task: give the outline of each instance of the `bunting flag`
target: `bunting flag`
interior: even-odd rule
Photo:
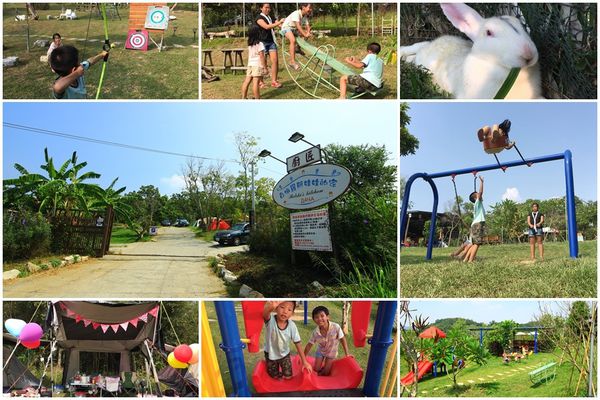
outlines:
[[[147,324],[149,316],[156,318],[158,317],[159,307],[158,305],[149,311],[140,315],[130,320],[114,324],[105,324],[93,321],[71,310],[63,303],[59,302],[60,308],[65,312],[67,317],[74,319],[76,323],[83,322],[84,326],[87,327],[91,325],[94,330],[101,328],[104,334],[107,332],[109,328],[116,334],[120,326],[126,332],[130,324],[136,328],[137,328],[140,320]]]

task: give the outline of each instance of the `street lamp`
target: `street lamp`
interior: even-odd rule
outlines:
[[[270,151],[266,149],[263,149],[258,155],[258,157],[265,158],[265,157],[269,157],[274,159],[282,163],[287,165],[287,163],[280,159],[272,155]]]
[[[305,137],[304,135],[298,132],[296,132],[292,134],[288,140],[291,142],[296,143],[299,141],[305,142],[311,146],[315,147],[315,145],[311,143],[304,139]]]

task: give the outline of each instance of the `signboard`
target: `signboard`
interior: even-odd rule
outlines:
[[[344,167],[332,164],[315,164],[295,170],[283,177],[274,187],[272,196],[275,202],[281,206],[290,209],[307,209],[314,208],[329,203],[344,193],[348,188],[351,182],[351,172]]]
[[[332,251],[332,245],[329,224],[328,208],[318,210],[298,212],[290,214],[291,231],[292,239],[292,250],[319,251]]]
[[[168,28],[169,16],[169,6],[149,6],[146,16],[146,20],[144,26],[146,29],[150,29],[165,30]]]
[[[314,146],[300,153],[294,155],[286,159],[288,173],[299,168],[321,161],[321,152],[319,146]]]

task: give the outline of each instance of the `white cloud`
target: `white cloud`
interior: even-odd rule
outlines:
[[[160,184],[166,186],[170,189],[172,189],[172,192],[177,192],[185,188],[185,185],[184,176],[175,174],[170,177],[166,177],[160,178]]]
[[[504,200],[511,200],[515,202],[520,202],[521,200],[520,194],[518,189],[514,187],[512,188],[510,187],[506,189],[506,190],[502,196],[503,201]]]

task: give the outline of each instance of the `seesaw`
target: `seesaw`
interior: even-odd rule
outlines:
[[[328,44],[317,46],[311,44],[302,38],[296,36],[296,42],[304,54],[304,58],[300,58],[301,54],[296,53],[296,63],[301,66],[298,70],[294,70],[289,64],[289,42],[286,46],[286,38],[282,35],[282,42],[281,46],[284,57],[284,65],[290,77],[299,88],[312,97],[320,99],[324,98],[318,90],[321,88],[329,92],[333,92],[338,96],[340,92],[339,85],[339,80],[340,76],[345,75],[349,76],[358,74],[352,68],[335,58],[336,51],[335,46]],[[373,96],[377,95],[382,91],[383,86],[376,91],[356,91],[349,97],[353,99],[361,97],[368,93]],[[302,78],[309,78],[315,84],[311,87],[301,81]],[[349,90],[356,90],[356,88],[349,85]]]

